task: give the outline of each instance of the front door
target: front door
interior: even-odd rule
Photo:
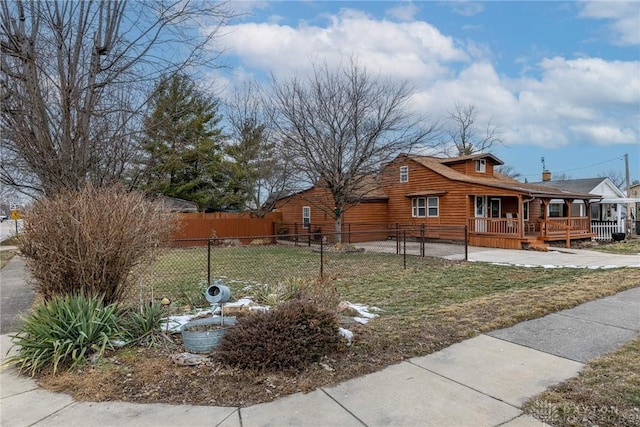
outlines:
[[[486,232],[487,230],[486,224],[487,210],[487,196],[475,196],[475,213],[476,223],[475,232]]]
[[[501,216],[501,199],[497,198],[492,198],[490,201],[490,213],[491,213],[490,217],[493,218],[500,218]]]

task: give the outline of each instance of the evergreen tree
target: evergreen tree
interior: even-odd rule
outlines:
[[[227,190],[227,181],[224,170],[222,145],[224,141],[224,135],[219,125],[221,118],[218,113],[218,101],[199,90],[191,79],[184,75],[177,75],[169,79],[164,78],[158,84],[152,98],[150,112],[144,120],[144,138],[143,147],[146,153],[143,188],[147,191],[192,201],[198,204],[200,209],[220,209],[227,208],[223,200]]]

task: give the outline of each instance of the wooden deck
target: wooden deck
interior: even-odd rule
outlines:
[[[560,241],[566,241],[566,247],[570,247],[571,241],[577,240],[590,239],[597,235],[590,230],[590,220],[586,217],[578,217],[576,218],[550,218],[531,221],[520,221],[516,219],[490,218],[468,218],[469,244],[473,246],[512,249],[519,249],[533,247],[545,247],[549,242]]]

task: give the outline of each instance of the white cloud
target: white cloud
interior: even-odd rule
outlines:
[[[415,15],[419,12],[419,8],[415,4],[411,2],[406,2],[394,7],[387,9],[386,16],[400,21],[414,21]]]
[[[570,130],[576,134],[581,136],[585,139],[600,145],[606,146],[616,144],[637,144],[640,137],[637,129],[633,129],[629,127],[625,128],[617,127],[614,122],[613,124],[581,124],[570,127]]]
[[[392,76],[403,78],[421,78],[428,81],[440,77],[447,72],[446,63],[466,61],[469,57],[452,38],[443,35],[433,26],[425,22],[411,22],[399,23],[383,20],[376,20],[362,12],[350,9],[342,9],[338,15],[329,16],[329,24],[325,27],[302,24],[296,27],[265,23],[243,23],[229,26],[225,40],[231,52],[242,58],[244,64],[250,67],[270,70],[278,74],[308,69],[310,59],[318,59],[329,64],[337,64],[347,56],[357,56],[362,65]]]
[[[452,8],[453,12],[463,16],[473,16],[478,14],[482,12],[485,8],[483,4],[479,2],[475,1],[453,1],[446,3]]]
[[[636,1],[625,2],[619,1],[597,1],[581,3],[583,6],[579,16],[585,18],[598,19],[602,19],[610,21],[609,28],[611,32],[609,37],[613,43],[621,45],[636,45],[640,44],[640,3]]]
[[[524,56],[518,59],[526,68],[538,71],[517,76],[505,76],[496,72],[490,47],[472,40],[462,43],[442,33],[425,21],[397,22],[375,19],[366,13],[351,9],[343,9],[338,14],[326,16],[326,26],[301,23],[295,27],[270,23],[243,23],[231,26],[226,41],[231,52],[238,57],[243,67],[236,77],[246,78],[257,71],[271,71],[280,78],[294,72],[305,73],[311,66],[310,60],[324,62],[331,66],[344,61],[347,56],[354,56],[371,72],[380,72],[394,78],[408,79],[417,88],[411,103],[423,114],[429,114],[434,118],[444,118],[456,103],[473,104],[478,108],[478,120],[483,123],[490,119],[501,128],[507,145],[530,144],[548,147],[560,147],[571,143],[620,144],[637,142],[640,135],[640,61],[611,61],[586,56],[581,58],[548,57],[535,64]]]

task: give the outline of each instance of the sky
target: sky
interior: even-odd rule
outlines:
[[[613,170],[624,178],[625,170],[624,155],[628,154],[631,180],[640,180],[640,2],[537,2],[351,1],[235,1],[231,4],[239,14],[224,30],[225,62],[228,67],[217,76],[229,88],[251,79],[263,80],[271,73],[279,77],[306,74],[314,61],[335,66],[353,56],[369,71],[377,72],[394,79],[409,81],[416,89],[411,102],[418,111],[436,120],[445,118],[456,104],[476,106],[479,123],[490,121],[500,129],[504,143],[491,149],[494,154],[530,182],[540,181],[543,156],[545,167],[554,174],[572,178],[596,177]]]

